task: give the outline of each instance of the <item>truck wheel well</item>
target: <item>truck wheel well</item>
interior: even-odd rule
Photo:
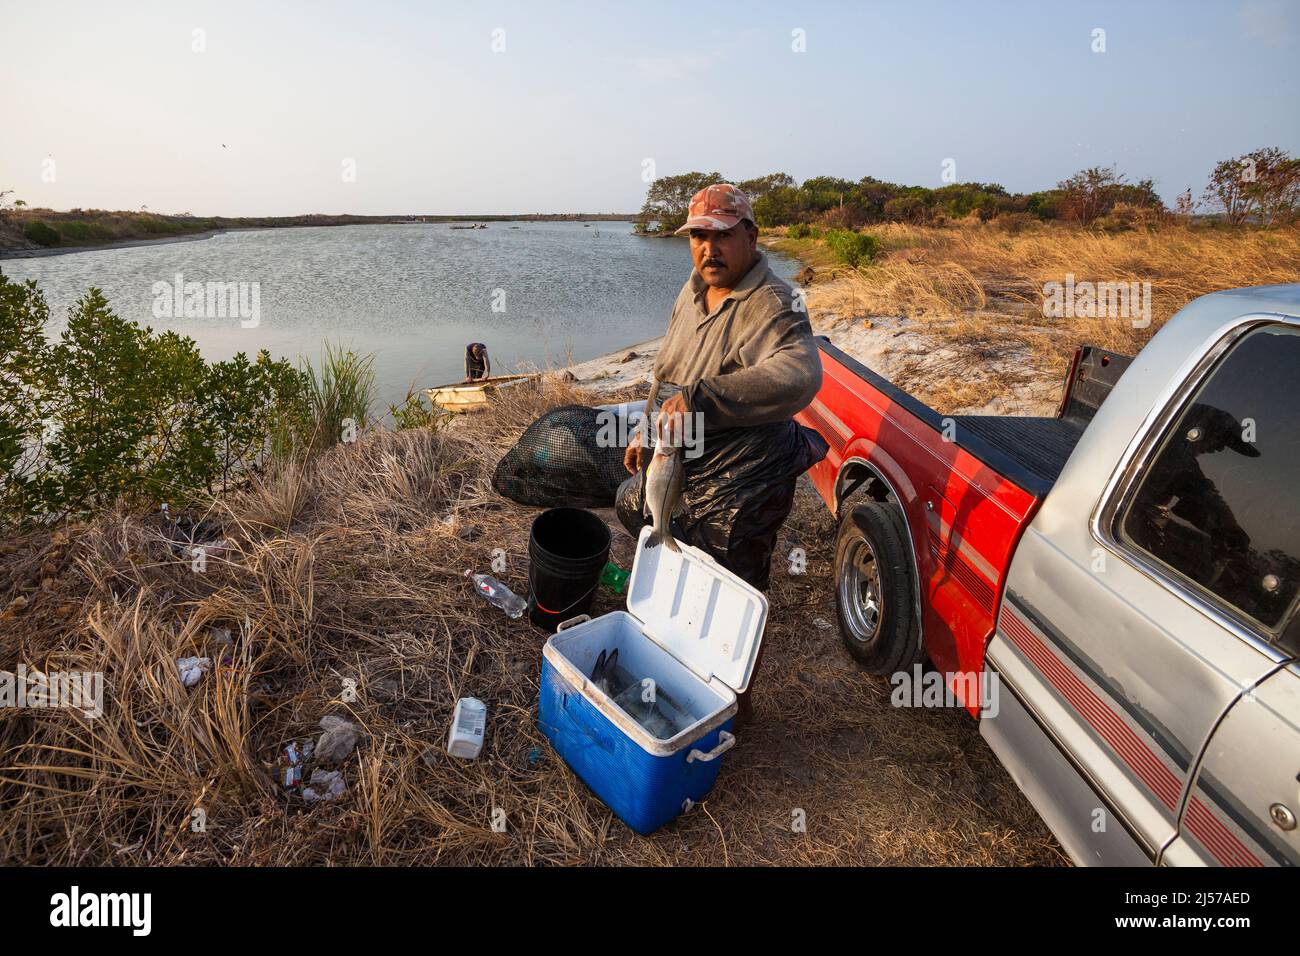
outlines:
[[[844,513],[845,504],[851,498],[863,496],[879,502],[899,504],[887,485],[872,468],[865,464],[854,462],[845,466],[838,475],[835,492],[837,505],[840,515]]]
[[[874,468],[862,461],[851,461],[843,466],[837,477],[835,488],[836,520],[840,520],[853,508],[853,502],[864,497],[875,501],[892,505],[897,512],[906,541],[914,588],[912,597],[919,641],[924,645],[924,630],[920,584],[920,568],[914,540],[911,535],[911,527],[901,503],[888,484]]]

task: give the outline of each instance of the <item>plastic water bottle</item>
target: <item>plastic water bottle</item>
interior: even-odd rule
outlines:
[[[527,607],[526,600],[513,593],[510,589],[491,575],[474,573],[468,569],[463,573],[471,579],[478,593],[491,603],[501,609],[512,619],[520,619]]]

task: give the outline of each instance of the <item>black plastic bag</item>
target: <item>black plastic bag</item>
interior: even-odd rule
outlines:
[[[829,447],[819,433],[789,421],[760,426],[706,433],[700,443],[702,452],[697,458],[685,457],[686,482],[679,509],[671,524],[675,536],[686,543],[700,548],[743,579],[763,591],[767,588],[769,563],[779,529],[792,507],[797,477],[825,457]],[[614,502],[620,521],[634,537],[649,520],[644,509],[642,472],[623,480]]]
[[[612,507],[620,484],[628,476],[623,464],[625,448],[611,440],[610,413],[586,406],[570,405],[547,412],[528,427],[515,445],[498,463],[492,479],[493,488],[501,495],[522,504],[541,507]]]

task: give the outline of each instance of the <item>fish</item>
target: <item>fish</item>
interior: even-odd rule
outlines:
[[[590,676],[594,684],[603,692],[612,698],[623,692],[627,687],[636,682],[634,677],[624,668],[618,664],[619,649],[615,649],[608,653],[602,649],[596,661]]]
[[[647,470],[645,498],[652,516],[653,530],[645,545],[646,549],[653,549],[663,542],[671,551],[680,553],[680,549],[671,531],[671,519],[674,513],[684,485],[684,472],[681,447],[660,444],[656,446]]]
[[[670,530],[670,524],[684,484],[684,473],[681,448],[664,442],[661,435],[660,441],[656,443],[650,462],[643,477],[643,499],[649,508],[654,529],[646,544],[646,549],[652,549],[665,542],[670,550],[680,554],[680,549]],[[657,377],[652,379],[650,394],[645,405],[643,421],[647,424],[655,419],[654,412],[662,384]]]

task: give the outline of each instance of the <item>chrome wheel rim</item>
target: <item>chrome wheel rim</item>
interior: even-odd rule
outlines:
[[[858,538],[851,543],[845,556],[844,571],[839,582],[840,602],[844,617],[854,640],[863,643],[871,643],[877,637],[883,610],[883,601],[881,595],[879,567],[875,552],[870,543],[864,538]]]

